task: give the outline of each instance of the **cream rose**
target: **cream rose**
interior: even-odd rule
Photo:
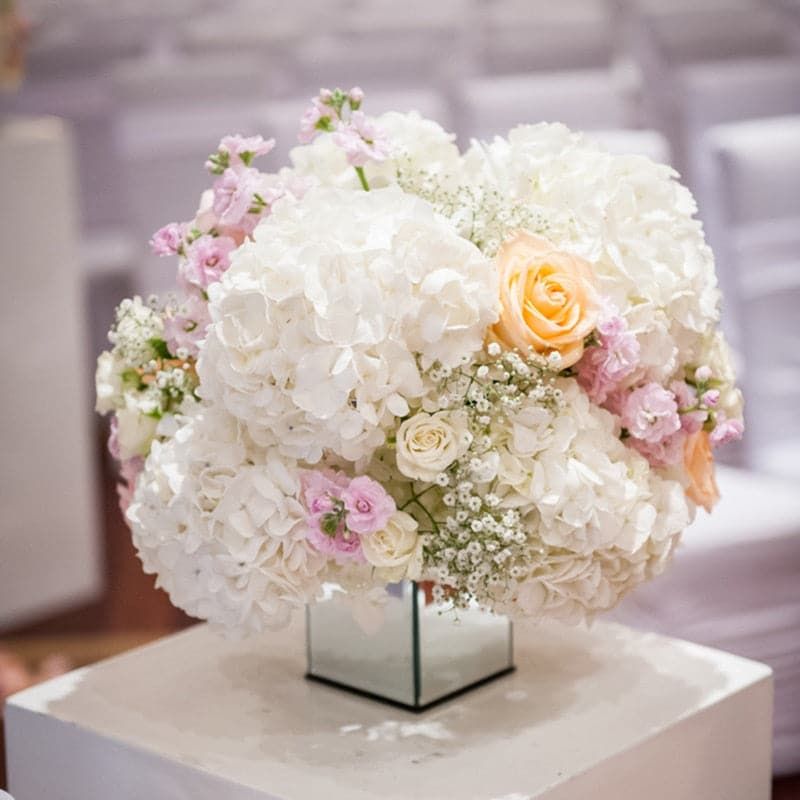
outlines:
[[[508,348],[516,348],[524,354],[531,347],[537,352],[545,355],[555,351],[562,356],[561,366],[565,368],[575,364],[583,354],[583,342],[596,326],[598,303],[590,264],[577,256],[557,250],[548,240],[521,230],[503,243],[495,259],[500,279],[500,319],[491,330],[491,336]]]
[[[117,407],[121,400],[123,388],[121,376],[123,365],[109,352],[103,352],[98,358],[95,378],[96,392],[96,411],[101,414],[107,413]]]
[[[440,473],[449,467],[465,450],[468,444],[466,431],[457,424],[447,412],[438,412],[432,415],[421,412],[403,422],[398,431],[396,447],[397,467],[408,478],[430,482]]]
[[[363,554],[369,563],[376,567],[377,576],[382,580],[389,582],[395,582],[405,579],[417,580],[420,576],[422,564],[422,541],[417,532],[418,525],[415,519],[403,511],[396,511],[390,519],[383,530],[360,537]]]

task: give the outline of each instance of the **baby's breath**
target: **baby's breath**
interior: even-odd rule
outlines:
[[[401,160],[397,175],[398,185],[406,192],[417,195],[431,204],[437,212],[451,221],[462,236],[472,242],[489,258],[495,255],[503,242],[513,230],[520,229],[545,235],[549,228],[548,221],[542,212],[535,209],[528,203],[516,202],[493,186],[484,184],[457,184],[451,176],[443,176],[423,170],[415,169]]]
[[[527,523],[516,509],[504,507],[494,487],[499,458],[496,440],[499,423],[527,400],[534,399],[538,404],[553,409],[562,404],[556,382],[555,364],[534,353],[503,352],[499,345],[490,344],[475,364],[446,372],[436,363],[427,373],[436,384],[434,396],[447,398],[447,408],[463,412],[467,420],[467,449],[444,473],[437,476],[436,485],[447,489],[441,498],[448,515],[435,530],[424,535],[424,550],[427,572],[449,588],[435,596],[446,597],[457,608],[463,608],[475,601],[483,605],[512,595],[519,582],[531,573],[535,553],[528,543]]]

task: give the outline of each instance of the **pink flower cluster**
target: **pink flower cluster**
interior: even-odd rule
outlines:
[[[586,348],[580,361],[576,365],[577,381],[592,401],[619,416],[626,435],[626,443],[645,456],[653,466],[664,467],[682,462],[686,437],[702,430],[709,431],[709,442],[715,447],[741,437],[744,428],[740,420],[728,420],[723,412],[715,410],[720,398],[720,392],[707,365],[700,366],[685,381],[673,381],[668,389],[655,382],[636,385],[635,375],[640,359],[640,345],[624,319],[610,302],[606,302],[604,311],[595,331],[596,343]]]
[[[170,353],[177,355],[183,350],[190,357],[197,357],[199,353],[199,343],[205,336],[205,332],[210,321],[210,316],[207,303],[203,298],[195,294],[190,294],[178,308],[173,309],[164,319],[164,336]]]
[[[620,410],[622,424],[629,434],[628,444],[641,453],[654,466],[666,466],[678,463],[682,460],[685,433],[682,428],[675,395],[657,383],[651,382],[632,390],[623,397]]]
[[[673,381],[667,389],[652,381],[629,392],[617,393],[608,399],[606,406],[620,416],[622,424],[628,434],[627,443],[646,457],[653,466],[664,467],[682,462],[686,437],[704,430],[708,432],[710,445],[716,447],[741,438],[744,429],[741,420],[727,418],[724,412],[716,409],[720,399],[720,390],[712,386],[713,378],[710,368],[702,366],[684,381]]]
[[[175,353],[180,349],[195,357],[208,325],[207,292],[210,285],[217,282],[229,267],[231,254],[253,230],[259,220],[284,190],[279,187],[263,188],[262,174],[251,166],[254,158],[270,153],[275,143],[273,139],[266,140],[259,136],[246,137],[235,135],[222,138],[217,150],[206,162],[206,168],[218,177],[193,223],[170,223],[156,232],[150,242],[153,252],[161,256],[178,255],[181,259],[178,270],[178,283],[187,295],[186,302],[165,319],[165,338],[170,352]]]
[[[138,456],[127,459],[121,459],[120,449],[118,439],[118,421],[116,415],[112,415],[108,443],[108,450],[114,459],[120,461],[120,482],[116,485],[120,510],[124,516],[133,498],[138,477],[144,467],[144,459]]]
[[[396,510],[395,502],[379,483],[365,476],[360,476],[350,479],[343,473],[330,470],[305,471],[302,478],[302,497],[307,511],[308,539],[317,550],[334,558],[337,562],[356,561],[365,562],[359,537],[382,530]]]
[[[370,161],[383,161],[389,157],[389,145],[387,137],[381,129],[360,110],[364,97],[363,91],[357,86],[348,91],[321,89],[319,95],[311,99],[311,103],[301,119],[298,138],[301,143],[308,144],[321,132],[333,133],[333,142],[344,151],[349,164],[360,169]]]
[[[587,348],[577,366],[578,382],[594,403],[601,405],[605,403],[610,394],[618,389],[624,380],[634,372],[639,363],[640,347],[635,335],[628,330],[627,322],[611,304],[607,304],[606,309],[596,328],[598,343]]]

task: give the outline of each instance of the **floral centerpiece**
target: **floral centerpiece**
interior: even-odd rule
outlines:
[[[168,224],[152,237],[154,252],[178,259],[178,293],[164,301],[135,298],[122,302],[97,371],[97,409],[112,414],[110,449],[121,462],[120,496],[140,558],[178,607],[221,626],[253,632],[286,624],[293,611],[321,598],[325,584],[337,583],[357,609],[378,605],[387,584],[405,579],[430,581],[432,600],[462,607],[475,604],[507,615],[578,621],[613,607],[626,592],[664,569],[698,504],[709,511],[717,498],[712,450],[742,433],[741,404],[725,342],[717,329],[719,293],[694,201],[670,168],[638,156],[613,156],[559,124],[520,126],[490,143],[475,142],[462,154],[449,133],[415,113],[365,116],[362,91],[320,91],[303,117],[290,166],[268,173],[253,166],[275,143],[260,137],[226,136],[205,165],[214,178],[191,222]]]

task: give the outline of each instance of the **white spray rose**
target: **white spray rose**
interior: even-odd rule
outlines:
[[[394,582],[406,579],[416,580],[420,578],[422,562],[422,541],[417,532],[418,525],[415,519],[403,511],[396,511],[383,530],[361,537],[362,550],[368,562],[376,567],[377,577],[388,582]]]
[[[398,430],[396,449],[397,465],[401,473],[409,478],[431,482],[465,452],[469,444],[469,435],[464,426],[459,424],[455,417],[447,412],[438,412],[433,415],[421,412],[404,421]]]
[[[126,406],[117,411],[117,437],[119,445],[120,457],[123,460],[134,457],[147,455],[159,422],[158,418],[143,413],[137,405],[134,399],[129,396],[125,398]]]

